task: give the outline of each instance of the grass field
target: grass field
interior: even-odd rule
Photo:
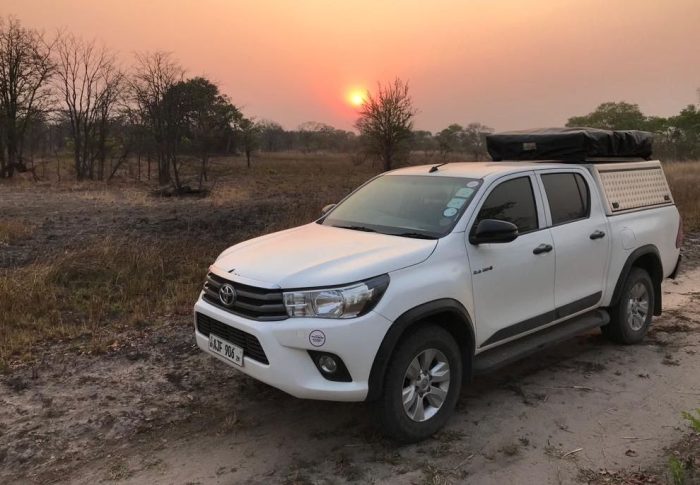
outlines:
[[[9,259],[0,269],[0,371],[36,359],[44,343],[67,342],[75,351],[97,353],[112,345],[121,332],[189,314],[209,264],[225,247],[251,237],[313,221],[323,206],[338,200],[380,170],[375,165],[353,163],[347,155],[307,155],[284,153],[257,158],[249,171],[241,159],[217,159],[211,164],[211,194],[208,198],[162,199],[150,196],[151,185],[116,181],[111,184],[62,182],[31,183],[20,181],[0,187],[8,196],[0,200],[0,211],[10,216],[0,221],[0,250],[5,254],[20,254],[19,263]],[[700,231],[700,204],[697,197],[700,184],[700,162],[667,163],[665,169],[687,231]],[[426,157],[417,157],[416,163],[436,161]]]
[[[354,165],[347,156],[277,154],[255,160],[252,169],[246,169],[242,159],[214,160],[210,170],[211,192],[208,198],[159,198],[149,195],[153,187],[146,183],[115,181],[110,184],[90,182],[55,181],[35,183],[22,179],[0,186],[8,196],[0,200],[0,213],[10,214],[0,221],[0,334],[0,371],[35,360],[46,344],[64,343],[77,352],[100,353],[113,345],[119,334],[130,329],[156,325],[174,318],[182,319],[190,313],[208,266],[223,249],[247,238],[313,221],[324,205],[337,201],[358,185],[377,173],[378,169],[368,164]],[[12,257],[14,249],[22,251],[18,261]]]
[[[664,170],[666,174],[676,203],[683,219],[685,230],[693,232],[700,231],[700,161],[694,162],[675,162],[664,164]]]

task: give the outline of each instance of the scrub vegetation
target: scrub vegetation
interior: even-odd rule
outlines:
[[[31,234],[31,229],[24,223],[18,220],[6,220],[4,221],[0,221],[0,249],[3,245],[5,246],[14,243],[27,237]]]
[[[91,353],[101,352],[126,328],[163,321],[165,315],[185,315],[190,312],[208,265],[226,246],[251,237],[313,221],[324,205],[335,202],[382,169],[369,163],[354,163],[349,156],[335,154],[284,152],[256,156],[252,170],[245,169],[245,157],[212,158],[209,171],[219,181],[206,198],[166,198],[153,196],[148,185],[124,181],[108,184],[97,182],[60,182],[40,183],[4,182],[0,211],[10,216],[0,223],[0,327],[9,331],[0,332],[0,368],[5,369],[38,359],[44,344],[69,341],[75,351]],[[695,191],[700,181],[700,162],[665,163],[665,169],[688,233],[700,230],[700,209]],[[431,163],[439,160],[427,153],[412,152],[411,164]]]
[[[688,231],[696,231],[700,230],[700,194],[698,190],[700,186],[700,162],[672,162],[664,164],[664,170],[667,176],[675,202],[683,218],[684,228]]]
[[[71,348],[79,352],[96,353],[107,347],[125,326],[149,326],[161,320],[163,315],[182,315],[190,312],[194,290],[201,282],[202,268],[206,268],[213,254],[198,248],[193,241],[166,241],[157,245],[126,239],[99,239],[85,249],[69,250],[45,261],[37,261],[20,268],[0,270],[1,326],[3,330],[0,334],[0,366],[7,368],[10,360],[21,361],[34,358],[45,351],[45,344],[77,339]]]

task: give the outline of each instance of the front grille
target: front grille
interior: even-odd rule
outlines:
[[[227,325],[201,313],[196,313],[196,322],[198,332],[208,337],[210,333],[244,349],[244,356],[252,359],[264,364],[270,364],[259,341],[255,336],[236,328]]]
[[[281,290],[273,290],[244,285],[221,277],[209,272],[204,285],[204,300],[234,314],[247,318],[260,321],[270,321],[285,320],[288,316],[283,301],[283,295]],[[219,289],[225,283],[231,284],[236,292],[236,298],[232,306],[224,306],[219,297]]]

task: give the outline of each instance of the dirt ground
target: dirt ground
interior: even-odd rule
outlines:
[[[464,388],[456,413],[445,430],[423,443],[403,447],[383,440],[372,425],[365,405],[298,400],[249,378],[200,352],[195,345],[189,316],[163,316],[158,325],[130,328],[102,355],[77,355],[68,344],[40,345],[44,355],[36,364],[20,366],[0,378],[0,483],[152,483],[156,484],[319,483],[476,483],[480,484],[637,483],[666,483],[668,456],[675,454],[693,466],[700,467],[698,435],[692,432],[680,413],[700,407],[700,241],[691,237],[686,243],[687,267],[678,280],[663,283],[665,314],[655,320],[648,339],[640,346],[622,347],[608,343],[595,331],[475,381]],[[17,266],[41,254],[75,244],[102,231],[161,235],[174,230],[171,218],[180,221],[179,231],[199,232],[231,218],[225,206],[211,211],[210,202],[141,204],[120,204],[113,195],[64,194],[59,210],[51,199],[37,197],[28,204],[35,218],[28,222],[40,228],[31,241],[2,248],[5,266]],[[9,194],[0,205],[15,208],[12,218],[27,215],[27,199]],[[197,216],[197,204],[208,209],[206,219]],[[83,210],[87,197],[94,210],[89,215]],[[226,239],[229,235],[223,230],[211,237]],[[142,230],[134,229],[139,217],[144,219]],[[690,472],[686,484],[699,479]]]

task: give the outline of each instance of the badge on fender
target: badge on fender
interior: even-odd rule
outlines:
[[[309,342],[315,347],[319,347],[325,344],[326,337],[324,333],[320,330],[313,330],[309,335]]]

